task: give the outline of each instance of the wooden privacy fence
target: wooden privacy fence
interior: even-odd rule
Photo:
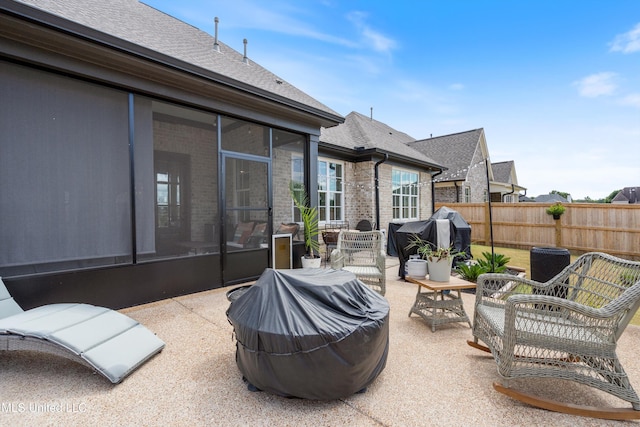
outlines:
[[[566,211],[557,221],[545,212],[549,204],[536,203],[497,203],[491,202],[491,222],[488,203],[464,203],[436,204],[436,209],[442,206],[446,206],[459,212],[470,225],[472,232],[471,238],[473,243],[491,245],[491,223],[493,229],[493,241],[495,246],[529,249],[533,247],[560,247],[565,248],[577,254],[586,252],[599,251],[629,259],[640,260],[640,205],[634,205],[570,203],[564,204]]]

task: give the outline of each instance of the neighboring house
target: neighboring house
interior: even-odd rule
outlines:
[[[341,125],[322,129],[319,146],[319,190],[322,225],[326,221],[348,221],[352,228],[363,218],[385,230],[390,222],[401,222],[429,218],[433,211],[432,186],[432,176],[441,172],[443,168],[432,159],[408,146],[414,138],[383,123],[356,112],[350,112]]]
[[[307,189],[318,189],[318,150],[321,128],[328,129],[345,121],[340,115],[205,32],[135,0],[1,1],[0,6],[0,185],[3,191],[0,200],[0,274],[23,308],[57,301],[80,301],[118,308],[256,279],[271,262],[271,236],[282,224],[295,220],[288,184],[294,178],[304,183]],[[377,149],[370,147],[372,161],[383,158]],[[368,211],[353,216],[371,216]]]
[[[497,202],[506,201],[505,196],[512,202],[518,202],[518,191],[525,189],[518,186],[513,161],[510,166],[498,163],[500,177],[496,177],[489,161],[489,153],[483,128],[468,131],[410,142],[408,145],[447,168],[442,174],[435,177],[435,201],[439,203],[478,203],[487,201],[489,190],[491,194],[491,200]],[[487,173],[487,162],[489,169]]]
[[[612,199],[611,204],[640,204],[640,187],[625,187]]]
[[[551,194],[546,194],[540,195],[532,199],[533,202],[542,203],[547,203],[551,204],[556,203],[571,203],[571,198],[566,198],[558,194],[554,193],[549,193]]]
[[[515,161],[505,161],[503,162],[491,163],[491,168],[493,175],[493,179],[490,183],[492,197],[496,194],[500,194],[500,200],[496,201],[507,203],[519,203],[519,191],[526,191],[526,188],[518,185],[517,175],[515,169]]]

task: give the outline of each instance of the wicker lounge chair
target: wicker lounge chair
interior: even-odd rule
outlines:
[[[496,361],[499,375],[504,379],[504,384],[493,383],[496,390],[523,402],[549,410],[584,416],[611,419],[640,419],[640,401],[616,354],[617,342],[640,304],[640,262],[633,262],[600,253],[584,254],[545,284],[504,274],[485,274],[480,276],[477,283],[473,330],[474,340],[468,342],[471,346],[491,352]],[[575,381],[601,390],[631,403],[632,408],[603,408],[558,402],[508,388],[509,380],[518,378],[551,378]],[[486,347],[477,341],[486,342]]]
[[[0,278],[0,350],[27,350],[44,352],[68,358],[91,368],[103,375],[113,383],[118,383],[154,355],[164,349],[165,343],[142,325],[129,317],[111,309],[85,304],[51,304],[25,311],[15,302]]]
[[[383,234],[379,231],[372,231],[364,232],[341,230],[338,236],[337,247],[331,252],[331,267],[334,269],[342,269],[353,272],[358,279],[368,286],[382,295],[386,292],[385,266],[386,260],[383,248]]]

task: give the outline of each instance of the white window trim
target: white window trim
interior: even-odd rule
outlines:
[[[410,169],[398,167],[392,167],[392,199],[391,203],[393,220],[396,221],[412,221],[420,219],[420,172],[417,170]],[[395,207],[393,201],[394,194],[393,193],[393,177],[395,171],[410,173],[416,175],[417,179],[417,195],[409,197],[415,197],[416,201],[416,217],[411,217],[403,218],[402,215],[400,217],[396,217],[393,213]],[[401,215],[403,206],[399,206]]]
[[[319,222],[320,226],[324,227],[326,223],[333,221],[344,221],[345,219],[346,208],[345,201],[345,190],[346,182],[345,178],[346,168],[345,162],[330,158],[318,157],[317,162],[330,163],[336,164],[341,166],[342,172],[342,190],[338,192],[339,191],[332,191],[326,190],[327,194],[334,193],[338,193],[342,195],[341,199],[342,201],[340,212],[342,217],[334,219],[330,219],[330,207],[328,203],[325,209],[325,217],[328,219]],[[318,198],[317,202],[319,208],[319,196],[320,192],[318,189]],[[318,168],[319,171],[319,165]]]

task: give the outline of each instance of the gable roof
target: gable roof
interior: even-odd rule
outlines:
[[[35,15],[18,4],[28,5],[81,26],[69,26],[57,19],[56,24],[78,31],[78,36],[86,38],[88,34],[104,43],[110,40],[99,33],[127,42],[118,47],[126,52],[169,65],[229,86],[233,88],[270,99],[324,117],[328,126],[342,122],[342,117],[330,108],[249,59],[245,61],[244,56],[218,40],[219,50],[214,49],[215,38],[201,30],[136,0],[19,0],[6,7],[20,14]],[[48,20],[41,13],[36,19]]]
[[[512,175],[514,165],[514,161],[506,161],[502,162],[491,163],[491,167],[493,172],[494,180],[498,182],[512,184],[518,184],[513,182]]]
[[[408,146],[435,160],[438,164],[445,165],[448,169],[443,174],[438,177],[438,181],[458,181],[465,180],[470,169],[473,165],[471,164],[477,149],[483,150],[483,159],[488,156],[483,128],[452,134],[419,140],[408,143]]]
[[[344,123],[334,127],[321,129],[320,143],[326,146],[330,145],[357,152],[373,152],[384,153],[397,159],[405,158],[439,170],[443,168],[438,162],[407,145],[408,142],[414,141],[414,138],[407,134],[396,130],[386,124],[356,112],[351,112],[345,118]]]
[[[633,204],[640,203],[640,187],[626,187],[619,191],[616,195],[612,200],[612,203],[626,203]]]

